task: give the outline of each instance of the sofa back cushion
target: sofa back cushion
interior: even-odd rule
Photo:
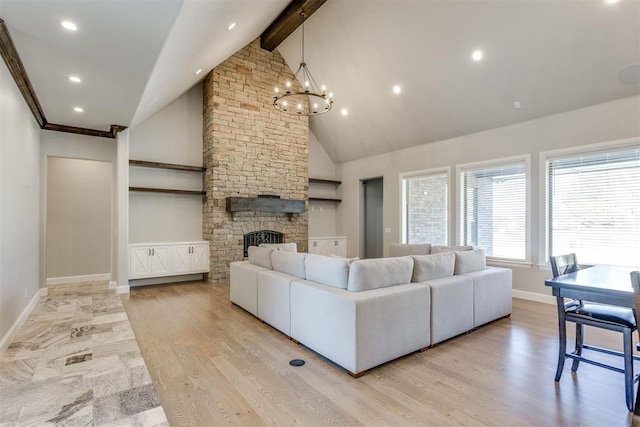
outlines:
[[[432,246],[431,249],[431,254],[446,252],[463,251],[468,251],[473,250],[473,246]]]
[[[263,248],[254,246],[250,246],[248,249],[248,258],[250,263],[256,265],[261,266],[268,269],[273,269],[271,258],[271,254],[274,250],[274,248]]]
[[[307,280],[342,289],[347,289],[349,275],[350,263],[348,259],[312,254],[308,254],[305,259],[305,264]]]
[[[431,253],[431,244],[411,244],[391,243],[389,247],[389,257],[395,257],[411,255],[427,255]]]
[[[274,244],[266,243],[261,243],[258,247],[271,248],[282,251],[283,252],[297,252],[297,243],[293,242],[289,243],[272,243]]]
[[[429,280],[453,276],[456,257],[455,252],[444,252],[430,255],[421,255],[413,256],[414,264],[412,279],[412,282],[419,283]]]
[[[273,250],[271,254],[271,258],[273,270],[281,272],[304,279],[306,278],[305,267],[305,259],[307,255],[306,253],[298,253]]]
[[[409,256],[404,257],[382,258],[359,260],[351,263],[349,273],[349,277],[347,289],[355,292],[397,285],[410,283],[413,270],[413,259]]]
[[[476,250],[466,251],[455,251],[455,263],[454,274],[458,275],[476,271],[480,271],[486,269],[486,257],[484,252],[481,248]]]

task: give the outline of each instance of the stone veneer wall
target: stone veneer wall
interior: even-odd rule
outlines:
[[[243,233],[259,230],[273,230],[284,233],[286,242],[297,242],[299,252],[307,251],[308,233],[308,214],[294,214],[291,222],[286,214],[258,213],[235,213],[235,222],[226,210],[226,197],[255,197],[262,194],[275,194],[287,199],[308,199],[308,118],[281,113],[272,106],[273,88],[289,80],[293,82],[293,74],[277,51],[271,52],[260,49],[259,40],[255,40],[211,71],[204,81],[203,112],[203,149],[204,165],[207,169],[204,175],[204,186],[207,196],[203,209],[203,237],[210,241],[210,268],[209,281],[220,284],[229,280],[229,262],[243,259]]]

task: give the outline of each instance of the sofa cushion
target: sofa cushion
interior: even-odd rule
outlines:
[[[273,269],[271,258],[271,253],[275,250],[272,248],[263,248],[254,246],[250,246],[248,249],[248,259],[251,264],[258,265],[268,269]]]
[[[260,247],[267,248],[273,248],[279,250],[283,252],[297,252],[297,243],[293,242],[291,243],[276,243],[272,244],[266,243],[262,243],[258,246]]]
[[[410,283],[413,271],[413,259],[408,256],[404,257],[382,258],[353,261],[350,266],[349,273],[349,277],[347,289],[355,292],[397,285]]]
[[[304,279],[306,278],[305,267],[305,259],[307,254],[303,253],[297,253],[274,250],[271,254],[271,258],[273,270],[281,272],[300,278]]]
[[[432,279],[453,276],[456,257],[454,252],[444,252],[430,255],[418,255],[412,256],[414,263],[412,282],[419,283]]]
[[[342,289],[347,289],[349,274],[349,267],[350,263],[347,259],[343,258],[332,257],[314,254],[308,254],[305,259],[305,267],[307,280]]]
[[[411,244],[391,243],[389,247],[389,256],[394,257],[412,255],[427,255],[431,253],[431,244]]]
[[[475,250],[467,251],[455,251],[455,263],[454,274],[458,275],[476,271],[480,271],[486,269],[486,259],[484,251],[480,248]]]
[[[431,249],[431,254],[439,253],[443,252],[464,251],[474,250],[472,246],[432,246]]]

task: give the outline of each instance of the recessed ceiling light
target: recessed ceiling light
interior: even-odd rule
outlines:
[[[614,4],[618,2],[620,0],[604,0],[606,4]]]
[[[397,85],[396,84],[393,88],[393,92],[396,94],[400,94],[402,90],[401,86]]]
[[[202,71],[202,69],[198,69],[195,73],[195,75],[199,75]]]
[[[521,107],[521,103],[519,101],[515,101],[514,100],[513,105],[515,109],[520,109]]]
[[[349,113],[347,109],[346,108],[342,108],[344,109],[341,109],[341,113],[343,116],[347,116]]]
[[[75,31],[78,29],[76,25],[73,22],[65,20],[60,23],[62,27],[71,31]]]
[[[229,31],[235,28],[236,24],[236,22],[232,22],[228,27],[228,29]]]
[[[73,82],[76,83],[81,83],[81,79],[77,76],[69,76],[68,79]]]
[[[472,54],[472,59],[475,61],[480,61],[483,57],[483,52],[480,50],[474,50]]]
[[[73,108],[74,111],[80,113],[84,112],[83,108],[78,106],[77,106]]]

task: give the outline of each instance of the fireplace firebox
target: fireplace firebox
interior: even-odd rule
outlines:
[[[284,243],[284,234],[276,231],[268,230],[261,230],[244,234],[243,239],[244,242],[243,247],[243,256],[246,257],[248,256],[248,246],[258,246],[263,243],[267,243],[271,244],[278,243]]]

